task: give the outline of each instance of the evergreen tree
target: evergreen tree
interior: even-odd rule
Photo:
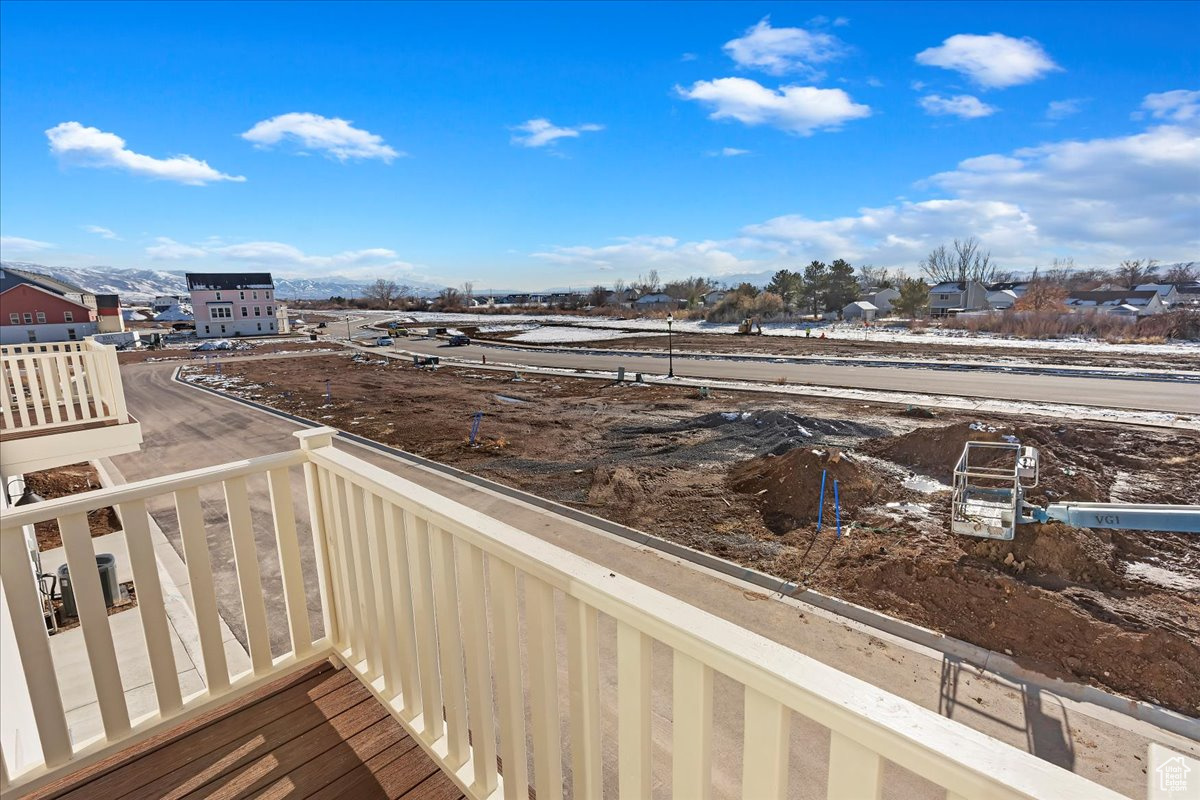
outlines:
[[[829,275],[827,265],[822,262],[814,260],[805,268],[802,279],[801,294],[808,308],[813,316],[818,316],[822,310]]]
[[[857,299],[859,292],[859,287],[854,272],[854,267],[842,259],[837,259],[830,264],[825,294],[825,309],[839,312],[848,304]]]
[[[923,280],[916,278],[904,278],[899,287],[900,296],[892,304],[896,311],[905,316],[913,318],[923,316],[928,304],[929,293],[927,284]]]
[[[776,272],[767,286],[766,291],[779,295],[788,309],[797,305],[801,299],[803,284],[803,279],[800,273],[785,269]]]

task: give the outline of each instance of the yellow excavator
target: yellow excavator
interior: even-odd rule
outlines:
[[[756,316],[743,319],[740,323],[737,332],[738,335],[762,335],[761,318]]]

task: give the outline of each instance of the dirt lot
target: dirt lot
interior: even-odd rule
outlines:
[[[46,500],[62,497],[101,488],[99,477],[94,467],[86,462],[30,473],[25,476],[28,488]],[[109,507],[89,512],[88,519],[91,536],[95,537],[121,530],[120,522],[114,509]],[[39,550],[44,551],[62,546],[58,524],[55,520],[36,524],[35,529]]]
[[[858,358],[884,357],[929,360],[965,361],[984,360],[1047,363],[1065,366],[1105,366],[1149,369],[1196,368],[1196,354],[1168,354],[1156,355],[1107,353],[1103,348],[1066,350],[940,343],[934,335],[919,344],[871,340],[868,332],[864,340],[842,339],[821,339],[815,331],[812,338],[772,335],[739,336],[724,334],[677,334],[672,337],[676,352],[708,352]],[[658,337],[640,336],[632,338],[562,343],[553,346],[616,350],[667,351],[667,336]],[[519,332],[478,333],[472,326],[455,325],[474,339],[501,341],[515,337]]]
[[[163,361],[203,360],[205,356],[219,357],[223,358],[245,355],[263,355],[267,354],[309,351],[335,351],[341,349],[340,345],[333,343],[313,342],[307,339],[296,338],[285,341],[264,343],[247,341],[236,342],[243,347],[225,351],[194,351],[195,343],[184,346],[172,346],[157,350],[122,351],[118,353],[118,362],[122,364]]]
[[[1034,503],[1058,499],[1199,503],[1200,437],[1186,432],[928,412],[891,406],[721,392],[702,400],[695,389],[606,384],[593,380],[466,370],[429,371],[372,356],[347,355],[226,363],[223,377],[188,370],[198,380],[479,474],[889,613],[1014,657],[1046,674],[1093,683],[1196,716],[1200,709],[1200,541],[1195,536],[1079,530],[1056,524],[1022,527],[1013,543],[954,536],[947,531],[949,472],[965,440],[1012,436],[1042,449],[1042,482],[1029,496]],[[816,529],[822,469],[829,480],[821,530]],[[842,537],[835,534],[832,482],[838,480]],[[485,412],[476,447],[468,443],[472,414]],[[333,403],[324,406],[325,378],[333,378]]]

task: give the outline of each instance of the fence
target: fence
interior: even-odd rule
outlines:
[[[84,424],[124,423],[129,422],[115,348],[89,341],[0,346],[0,423],[5,433],[51,432],[55,429]]]

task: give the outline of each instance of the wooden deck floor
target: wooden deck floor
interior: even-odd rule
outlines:
[[[461,792],[351,673],[324,663],[287,677],[241,700],[142,743],[31,795],[38,798],[250,798],[404,798],[408,800],[459,800]]]

